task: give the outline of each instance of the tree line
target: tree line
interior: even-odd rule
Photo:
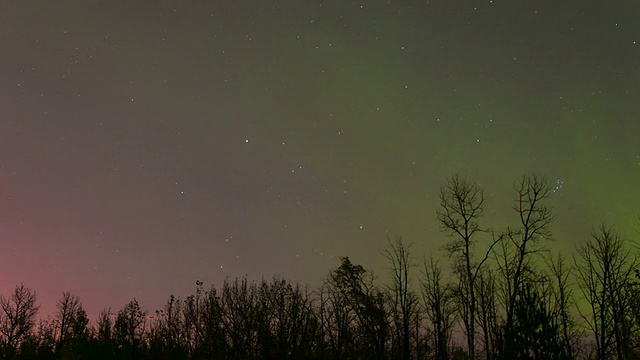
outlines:
[[[37,320],[36,292],[21,284],[8,296],[0,296],[0,355],[6,359],[398,359],[472,360],[548,359],[640,359],[640,278],[637,247],[607,224],[593,228],[590,236],[580,242],[569,256],[554,254],[549,248],[554,217],[548,201],[554,189],[546,178],[529,173],[516,181],[512,225],[498,231],[482,223],[485,207],[484,191],[480,185],[460,176],[450,177],[440,190],[440,201],[436,216],[446,238],[442,247],[446,261],[431,257],[417,261],[411,246],[400,237],[390,238],[383,253],[389,266],[388,280],[383,284],[370,270],[343,257],[339,266],[329,272],[319,288],[310,289],[277,276],[270,280],[250,281],[246,278],[226,279],[219,289],[196,282],[195,293],[185,298],[170,296],[163,309],[150,313],[134,299],[115,313],[105,309],[91,325],[79,297],[67,292],[57,302],[54,316]]]

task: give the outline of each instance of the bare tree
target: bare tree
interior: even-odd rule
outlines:
[[[511,337],[507,335],[512,332],[515,306],[522,287],[526,272],[532,271],[533,267],[531,255],[539,253],[544,250],[539,242],[551,239],[550,227],[554,219],[550,208],[546,206],[545,200],[549,198],[552,188],[545,177],[540,177],[534,174],[529,174],[522,177],[514,186],[517,193],[514,209],[518,218],[518,227],[508,227],[503,237],[501,252],[497,257],[500,271],[505,281],[506,314],[503,344],[503,355],[509,357]]]
[[[203,303],[206,299],[206,293],[203,287],[203,282],[197,279],[196,284],[196,293],[188,296],[182,306],[180,306],[180,301],[176,302],[171,299],[168,304],[169,308],[165,308],[166,313],[173,312],[173,320],[170,326],[174,328],[178,328],[181,333],[184,342],[190,353],[193,353],[200,349],[204,338],[203,323]],[[184,306],[183,313],[183,319],[179,319],[178,309]],[[180,320],[184,320],[181,325]]]
[[[57,302],[56,307],[55,317],[57,321],[58,331],[57,330],[56,352],[58,356],[61,356],[62,349],[66,346],[70,346],[70,343],[82,337],[86,334],[86,327],[88,323],[88,319],[85,311],[78,297],[68,292],[63,292],[63,297]]]
[[[571,359],[575,358],[576,353],[575,348],[578,342],[579,334],[576,327],[575,320],[571,314],[571,309],[576,305],[574,299],[571,286],[569,280],[571,272],[565,264],[565,257],[559,254],[557,258],[551,258],[548,265],[551,271],[551,281],[555,282],[553,293],[553,298],[556,316],[558,316],[558,320],[564,352],[567,358]]]
[[[582,293],[590,308],[590,313],[580,312],[595,337],[596,345],[596,359],[603,360],[608,358],[613,352],[618,360],[631,358],[631,336],[639,330],[630,326],[631,298],[626,291],[633,281],[633,273],[639,264],[637,256],[625,248],[625,241],[612,227],[602,224],[599,228],[592,231],[591,238],[579,245],[574,261],[576,266],[578,284]]]
[[[222,325],[228,344],[230,355],[233,358],[250,358],[257,357],[258,345],[258,333],[257,328],[260,314],[257,302],[258,290],[255,283],[249,282],[245,276],[232,282],[225,280],[223,284],[221,299],[222,315]]]
[[[426,319],[429,323],[428,331],[432,339],[432,347],[434,351],[434,360],[447,360],[450,358],[449,349],[451,345],[452,329],[456,319],[456,310],[452,285],[444,282],[442,275],[442,268],[438,261],[431,257],[429,262],[424,261],[423,281],[421,283],[422,296],[423,300]]]
[[[183,301],[172,294],[162,310],[156,310],[155,315],[150,317],[150,322],[148,338],[150,350],[154,356],[163,357],[168,357],[175,359],[187,358],[190,347],[186,340],[187,338],[187,333],[191,333],[191,329],[185,326],[185,313],[183,309]]]
[[[212,358],[217,353],[223,352],[227,347],[225,340],[224,330],[221,326],[223,317],[223,311],[221,299],[213,285],[206,293],[201,303],[201,315],[200,320],[199,333],[202,340],[200,342],[202,350],[200,351],[204,358]]]
[[[458,175],[449,178],[445,185],[440,188],[440,207],[437,211],[437,217],[443,230],[452,237],[452,241],[446,244],[444,248],[454,260],[454,272],[458,277],[458,288],[457,292],[462,321],[465,329],[470,360],[474,360],[475,356],[476,314],[476,300],[475,283],[483,264],[487,259],[493,247],[499,240],[494,237],[483,258],[478,262],[474,259],[473,253],[479,234],[487,231],[480,227],[479,221],[483,213],[484,200],[483,189],[478,185]]]
[[[412,358],[411,339],[413,334],[414,322],[418,313],[418,298],[415,292],[412,290],[409,275],[410,269],[416,265],[412,263],[410,254],[411,244],[405,245],[401,237],[397,237],[394,241],[388,240],[389,244],[384,254],[391,266],[391,284],[389,287],[389,297],[391,301],[391,312],[394,323],[396,337],[399,341],[400,358],[407,360]],[[415,339],[417,345],[419,339]]]
[[[348,305],[347,301],[337,287],[328,280],[326,280],[318,292],[318,307],[317,311],[319,319],[330,354],[329,358],[348,358],[350,344],[353,344],[355,315]]]
[[[35,317],[40,306],[36,306],[36,292],[30,289],[21,284],[15,287],[14,291],[8,299],[0,295],[0,306],[3,310],[0,314],[0,333],[2,336],[2,342],[6,350],[11,353],[15,351],[23,339],[35,325]]]
[[[275,276],[272,281],[268,282],[263,279],[259,286],[258,302],[258,343],[261,352],[258,357],[266,359],[291,359],[308,358],[313,355],[313,339],[318,333],[313,320],[311,302],[306,293],[299,285],[293,286],[290,282]]]
[[[496,277],[493,271],[489,269],[483,269],[479,274],[476,284],[476,288],[478,301],[478,323],[481,329],[482,333],[484,351],[486,360],[491,360],[497,358],[497,348],[498,338],[500,334],[498,314],[498,308],[497,297],[498,287],[496,283]]]

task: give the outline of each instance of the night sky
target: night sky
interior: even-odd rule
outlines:
[[[548,246],[567,253],[604,219],[630,238],[637,238],[635,221],[640,209],[640,4],[637,0],[606,1],[442,0],[341,1],[272,0],[262,1],[180,1],[176,0],[52,1],[9,0],[0,2],[0,290],[5,295],[21,282],[37,291],[44,315],[51,311],[64,290],[79,295],[91,316],[106,307],[118,309],[135,297],[150,311],[161,307],[171,293],[182,296],[192,293],[197,279],[218,287],[225,277],[269,278],[274,274],[315,286],[345,256],[384,277],[387,262],[381,254],[389,236],[403,235],[419,263],[424,254],[442,255],[439,249],[447,239],[435,220],[439,188],[449,176],[459,173],[483,185],[486,196],[484,226],[500,229],[515,222],[513,181],[530,171],[548,177],[554,186],[554,242]]]

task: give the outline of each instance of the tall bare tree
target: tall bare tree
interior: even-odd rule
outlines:
[[[474,360],[475,356],[476,314],[476,308],[477,304],[475,286],[476,280],[483,265],[489,256],[493,247],[498,241],[494,236],[483,258],[478,261],[473,256],[478,235],[488,230],[481,228],[479,221],[483,214],[484,200],[484,194],[481,186],[468,180],[460,175],[455,175],[447,180],[446,184],[440,188],[440,207],[437,211],[437,217],[443,230],[453,239],[443,247],[454,261],[454,273],[459,277],[457,292],[461,317],[465,329],[470,360]]]
[[[421,282],[421,289],[426,319],[429,322],[427,330],[432,340],[432,346],[435,360],[448,360],[450,356],[449,351],[451,345],[452,331],[456,318],[456,311],[452,284],[445,282],[442,275],[442,269],[440,263],[432,257],[428,263],[425,258],[424,264],[423,279]]]
[[[349,344],[353,342],[354,337],[353,332],[355,317],[342,293],[332,284],[327,280],[322,285],[317,293],[318,301],[317,313],[322,329],[330,358],[348,358],[349,350]]]
[[[496,283],[496,277],[494,271],[490,269],[483,269],[479,274],[476,284],[476,288],[478,301],[477,305],[478,317],[478,323],[482,332],[484,356],[486,360],[492,360],[497,358],[497,348],[498,338],[500,334],[498,314],[498,302],[497,297],[498,287]]]
[[[78,297],[68,292],[63,292],[63,297],[57,302],[56,307],[55,318],[57,321],[57,330],[56,353],[58,357],[62,357],[63,348],[67,347],[71,348],[73,342],[81,339],[86,336],[88,320],[86,313]],[[71,349],[67,349],[67,351],[74,351]]]
[[[505,288],[506,314],[502,352],[505,357],[509,358],[512,337],[508,336],[513,330],[515,307],[523,285],[525,278],[534,268],[532,255],[538,254],[546,249],[541,245],[542,240],[551,240],[551,225],[554,219],[550,208],[546,205],[546,201],[552,192],[552,187],[546,178],[533,174],[526,174],[514,186],[517,194],[514,207],[518,220],[517,227],[508,227],[503,237],[502,246],[498,249],[502,252],[497,256],[500,272],[503,277]]]
[[[639,265],[637,255],[625,248],[625,239],[611,227],[603,224],[598,228],[593,230],[590,238],[578,246],[577,255],[574,259],[579,287],[590,308],[590,312],[581,314],[596,339],[596,359],[603,360],[609,358],[609,353],[614,353],[617,359],[632,359],[631,338],[639,329],[631,327],[630,321],[631,303],[632,299],[626,291],[633,281],[633,272]]]
[[[571,309],[575,307],[575,302],[570,281],[571,272],[571,268],[567,268],[565,257],[561,255],[555,258],[551,258],[548,264],[551,271],[551,280],[555,283],[553,287],[553,298],[555,310],[554,311],[558,319],[559,329],[564,350],[567,358],[571,359],[575,358],[576,353],[576,349],[580,335],[575,322]]]
[[[2,336],[2,344],[7,352],[12,353],[16,350],[20,343],[35,325],[35,317],[39,308],[36,304],[36,293],[22,284],[16,286],[13,293],[7,298],[0,295],[0,305],[2,312],[0,312],[0,333]]]
[[[391,314],[393,319],[396,338],[399,344],[399,349],[400,358],[407,360],[412,359],[412,337],[415,337],[413,330],[415,326],[414,322],[419,311],[419,307],[418,298],[412,287],[410,280],[410,269],[415,266],[410,256],[411,244],[407,245],[404,244],[402,237],[396,237],[395,240],[388,239],[388,244],[387,249],[383,253],[389,262],[391,271],[391,284],[389,287],[389,296],[391,303]],[[419,339],[415,339],[416,346]]]

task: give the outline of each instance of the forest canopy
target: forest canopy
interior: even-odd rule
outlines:
[[[609,224],[596,224],[570,255],[555,253],[547,246],[553,237],[554,214],[547,202],[553,193],[552,184],[544,177],[528,173],[514,183],[513,225],[497,230],[484,222],[484,190],[479,184],[459,175],[451,176],[440,189],[440,202],[435,214],[442,231],[441,254],[417,254],[410,243],[399,237],[388,237],[388,245],[380,254],[387,259],[389,275],[383,283],[368,269],[343,256],[339,266],[328,273],[318,288],[310,288],[278,277],[253,282],[246,278],[226,279],[219,288],[196,281],[194,293],[184,298],[171,295],[162,309],[148,311],[135,298],[115,312],[107,308],[92,323],[78,297],[68,292],[63,293],[52,316],[39,319],[36,292],[20,283],[12,293],[0,295],[0,352],[3,358],[14,359],[426,359],[635,359],[640,357],[640,273],[637,245]]]

